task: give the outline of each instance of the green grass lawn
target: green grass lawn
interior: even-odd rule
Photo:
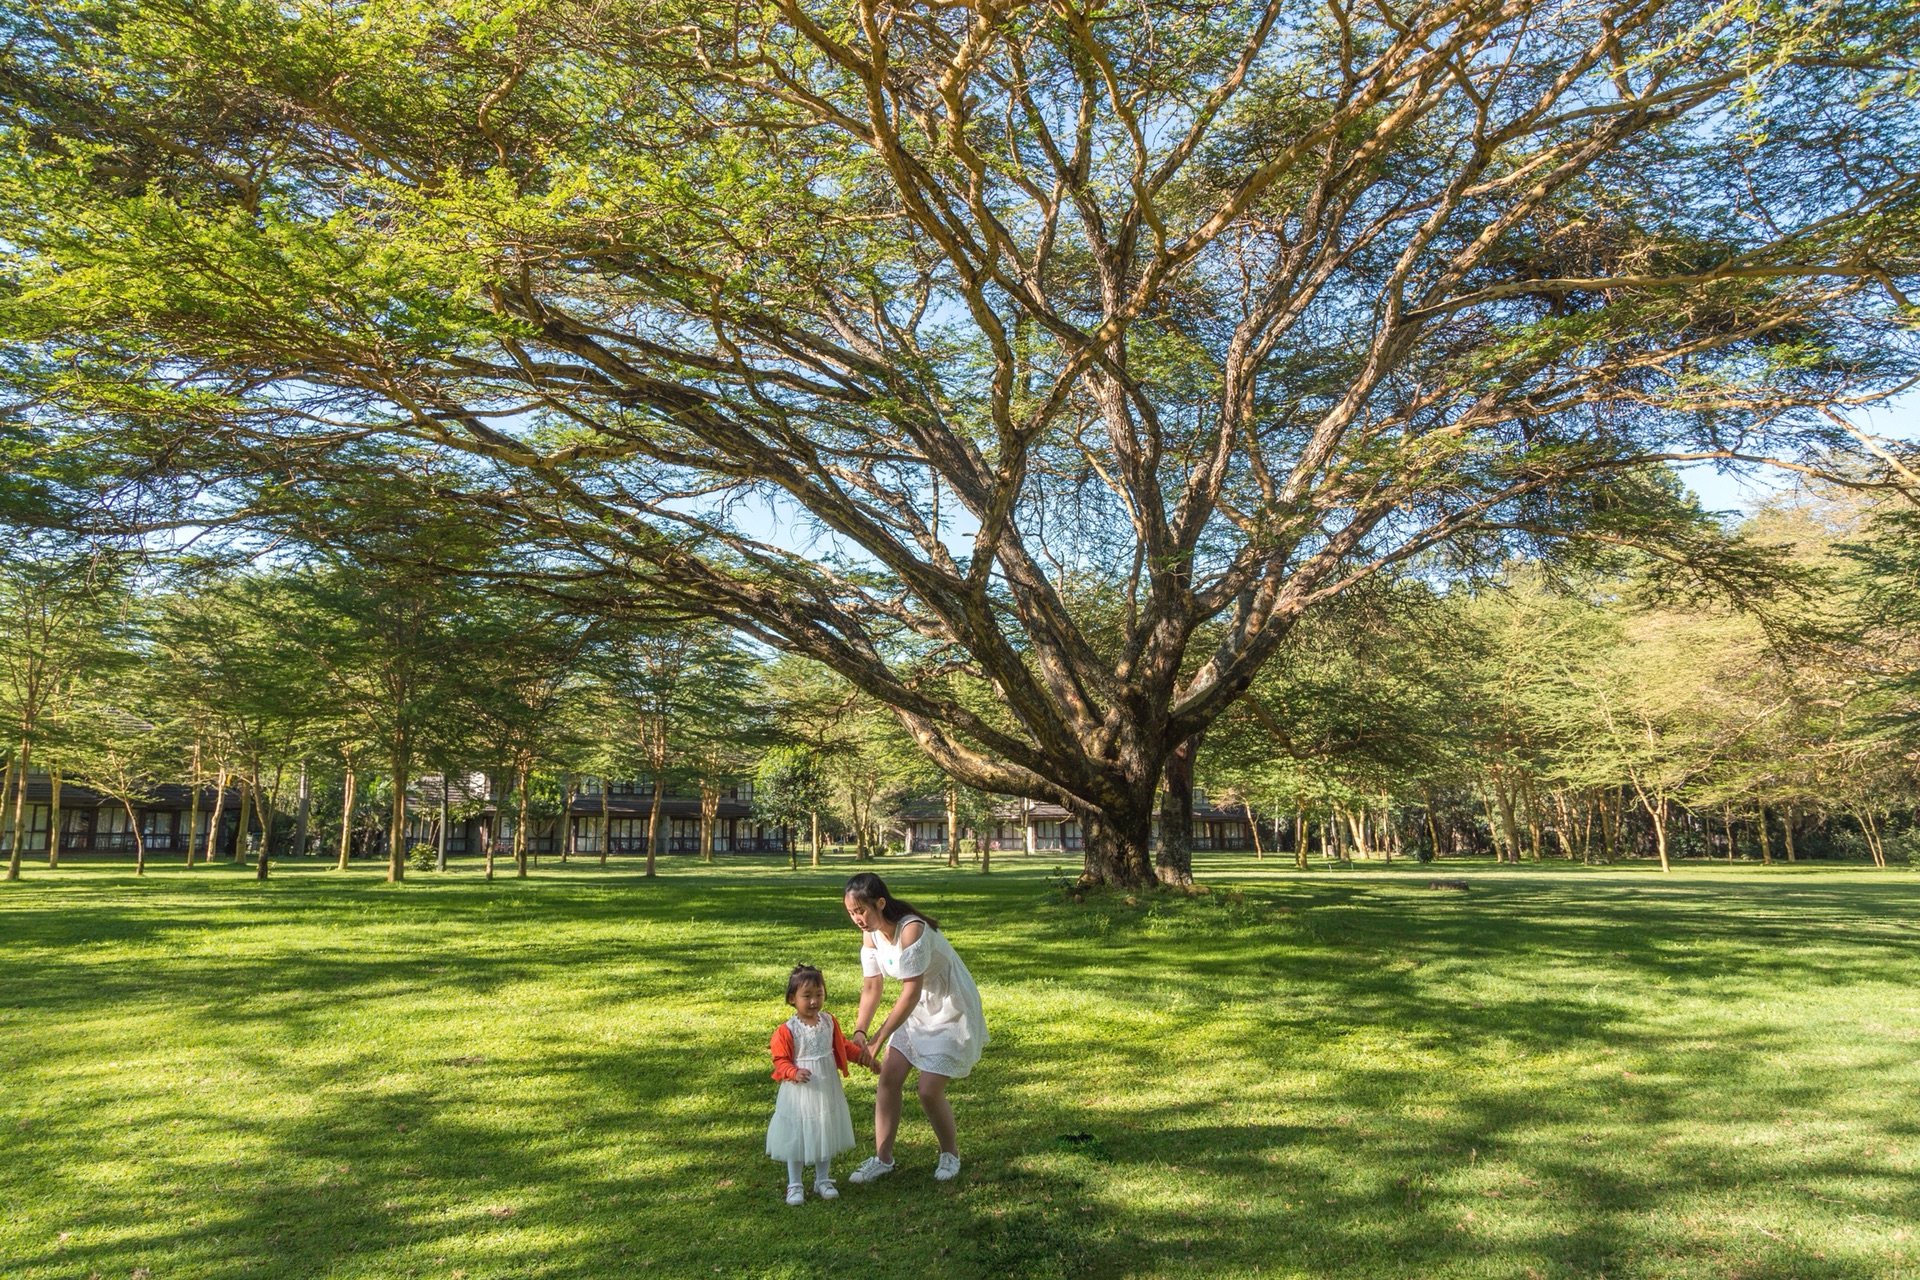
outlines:
[[[910,1098],[895,1176],[794,1210],[761,1146],[774,1095],[766,1049],[791,964],[808,959],[827,969],[831,1007],[852,1018],[858,946],[837,899],[849,862],[818,870],[672,859],[651,884],[627,866],[554,868],[488,885],[466,869],[397,886],[291,863],[264,887],[234,869],[76,867],[0,887],[0,1274],[11,1278],[865,1276],[1920,1277],[1920,878],[1901,870],[1464,868],[1470,892],[1430,891],[1419,867],[1296,874],[1236,856],[1201,860],[1209,894],[1065,902],[1044,861],[1008,857],[989,878],[915,858],[878,867],[939,915],[982,986],[995,1041],[974,1077],[953,1087],[966,1168],[955,1184],[932,1183],[934,1142]],[[856,1129],[870,1135],[871,1076],[851,1082]]]

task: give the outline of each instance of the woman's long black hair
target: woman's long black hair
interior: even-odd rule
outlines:
[[[851,897],[870,905],[884,901],[884,906],[879,908],[882,916],[891,923],[897,924],[908,916],[919,917],[930,928],[938,930],[940,925],[936,919],[905,901],[896,897],[879,876],[868,871],[853,876],[847,881],[843,896]]]

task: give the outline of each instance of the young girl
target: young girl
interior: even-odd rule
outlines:
[[[787,1204],[797,1206],[804,1202],[803,1171],[806,1163],[815,1165],[815,1192],[825,1200],[839,1195],[831,1176],[831,1158],[854,1148],[855,1139],[841,1077],[849,1073],[848,1061],[872,1062],[869,1056],[848,1044],[832,1014],[823,1013],[826,995],[823,974],[816,966],[796,965],[790,973],[786,998],[796,1013],[776,1030],[772,1038],[773,1078],[780,1081],[775,1110],[768,1132],[766,1149],[769,1157],[786,1163],[788,1171]]]

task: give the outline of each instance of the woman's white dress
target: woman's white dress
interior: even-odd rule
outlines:
[[[830,1159],[856,1147],[849,1109],[833,1050],[833,1021],[824,1013],[811,1028],[796,1015],[786,1023],[793,1038],[795,1065],[812,1073],[806,1082],[780,1081],[775,1111],[768,1130],[766,1152],[773,1159],[811,1164]]]
[[[918,1070],[957,1079],[967,1076],[990,1041],[979,992],[967,968],[943,933],[924,923],[919,937],[904,949],[897,944],[908,923],[921,918],[910,915],[899,922],[892,943],[877,931],[868,935],[872,943],[862,949],[862,969],[864,977],[921,978],[921,998],[905,1023],[891,1035],[890,1048],[901,1053]]]

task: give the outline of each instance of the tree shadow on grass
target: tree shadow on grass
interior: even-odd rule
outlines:
[[[281,882],[296,891],[268,902],[232,882],[140,899],[108,886],[75,901],[9,902],[1,919],[34,959],[7,977],[9,1017],[107,1027],[169,997],[168,1026],[234,1077],[127,1081],[154,1094],[132,1123],[100,1108],[85,1046],[65,1047],[27,1087],[33,1127],[4,1177],[79,1205],[85,1229],[8,1261],[28,1275],[126,1274],[164,1254],[176,1274],[567,1276],[622,1274],[1145,1276],[1168,1274],[1862,1277],[1898,1274],[1884,1259],[1824,1242],[1834,1223],[1920,1219],[1915,1179],[1882,1145],[1916,1130],[1906,1106],[1912,1041],[1872,1039],[1821,1065],[1806,1025],[1757,1015],[1755,1002],[1785,987],[1807,1000],[1915,977],[1919,892],[1907,885],[1630,885],[1493,877],[1457,898],[1394,880],[1260,883],[1229,895],[1054,906],[1034,876],[989,882],[921,873],[995,1010],[1018,1007],[977,1076],[955,1087],[969,1165],[957,1185],[932,1185],[930,1144],[910,1099],[900,1173],[831,1204],[788,1209],[759,1143],[772,1096],[761,1045],[781,1011],[775,982],[796,956],[829,961],[841,1013],[850,1012],[853,939],[826,877],[741,877],[724,870],[638,880],[438,885],[413,898],[366,885]],[[130,1153],[141,1166],[123,1200],[85,1188],[127,1184]],[[1806,1240],[1766,1213],[1791,1201]],[[872,1086],[850,1087],[861,1131]],[[1847,1108],[1846,1133],[1818,1117]]]

